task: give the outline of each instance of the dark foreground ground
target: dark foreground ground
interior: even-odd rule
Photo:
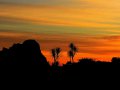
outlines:
[[[91,59],[81,59],[79,62],[75,63],[68,62],[68,63],[62,66],[58,66],[58,64],[54,64],[51,66],[50,66],[45,57],[41,52],[40,49],[40,47],[36,41],[32,40],[28,40],[21,44],[15,44],[11,47],[8,49],[4,48],[1,52],[0,50],[0,82],[5,84],[9,84],[14,83],[13,86],[17,84],[20,85],[24,84],[25,85],[29,84],[29,88],[31,85],[32,84],[36,84],[42,85],[40,84],[42,81],[42,84],[50,84],[54,82],[53,86],[55,86],[55,84],[57,84],[61,86],[64,83],[66,86],[68,83],[69,87],[74,84],[76,84],[76,86],[78,86],[82,87],[83,83],[87,88],[89,84],[91,86],[97,85],[99,86],[109,84],[110,86],[114,84],[115,83],[119,84],[120,80],[120,73],[119,75],[120,69],[120,58],[114,57],[111,62],[97,62]],[[18,84],[18,82],[20,83],[22,84]]]

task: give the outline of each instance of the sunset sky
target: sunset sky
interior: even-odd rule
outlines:
[[[110,59],[114,56],[120,56],[120,0],[0,0],[0,50],[4,47],[9,47],[13,45],[13,43],[17,43],[22,42],[27,39],[34,39],[36,40],[40,43],[41,49],[44,54],[50,62],[54,61],[52,60],[50,50],[55,47],[61,47],[62,51],[60,59],[61,63],[65,63],[69,59],[67,55],[67,51],[69,50],[68,45],[72,42],[78,47],[79,51],[75,58],[76,58],[76,62],[79,58],[88,57],[90,57],[99,60],[110,61]]]

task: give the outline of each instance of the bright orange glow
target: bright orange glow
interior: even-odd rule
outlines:
[[[120,36],[94,36],[96,37],[90,36],[83,36],[79,37],[79,39],[80,40],[76,39],[78,36],[74,36],[74,34],[72,37],[68,35],[64,43],[62,43],[63,41],[60,42],[59,40],[58,42],[56,41],[63,38],[63,36],[59,35],[55,36],[57,35],[50,36],[52,35],[42,35],[29,33],[14,33],[2,32],[4,33],[0,33],[0,42],[1,46],[8,47],[12,46],[14,42],[15,43],[22,43],[24,40],[29,39],[34,39],[38,41],[36,42],[39,42],[42,52],[46,57],[49,62],[52,63],[53,61],[53,59],[51,53],[51,49],[57,47],[61,47],[62,51],[59,58],[60,64],[65,64],[69,59],[67,52],[69,50],[68,45],[70,40],[77,42],[75,43],[79,50],[79,51],[76,55],[74,60],[77,62],[80,58],[92,58],[96,60],[106,61],[110,61],[113,56],[114,56],[118,57],[120,52]],[[46,39],[46,41],[42,41],[44,40],[45,37]],[[55,40],[55,42],[53,41],[51,40]],[[86,39],[89,38],[88,40]],[[48,46],[49,44],[49,48]],[[69,37],[71,38],[68,38]],[[1,48],[2,50],[2,47]]]

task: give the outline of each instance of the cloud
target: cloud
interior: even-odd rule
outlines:
[[[119,6],[119,3],[116,3],[120,1],[118,0],[106,0],[102,1],[90,0],[1,0],[0,3],[3,4],[24,4],[39,5],[49,5],[60,6],[58,5],[63,6],[67,6],[82,7],[82,8],[85,7],[93,8],[98,7],[96,8],[100,7],[100,8],[108,6],[113,6],[114,5]],[[106,5],[106,3],[108,3],[109,1],[109,4]]]
[[[66,6],[67,5],[67,6],[75,6],[75,4],[78,4],[77,6],[79,5],[79,6],[84,4],[84,5],[87,4],[87,2],[83,0],[80,0],[78,1],[78,0],[2,0],[0,1],[1,4],[5,3],[5,4],[31,4],[31,5],[54,5],[54,6],[59,6],[60,5],[60,6]],[[78,3],[79,3],[79,4]]]
[[[119,55],[120,47],[119,49],[120,43],[119,44],[120,39],[120,35],[119,37],[120,31],[119,32],[120,26],[120,5],[119,0],[106,0],[102,1],[94,0],[33,0],[1,0],[0,3],[0,42],[1,46],[5,46],[8,47],[17,42],[21,42],[27,39],[31,38],[35,39],[41,43],[42,49],[43,51],[47,51],[47,55],[51,48],[56,47],[58,46],[63,48],[64,54],[65,54],[68,48],[66,48],[70,42],[74,42],[78,46],[80,50],[79,55],[84,56],[88,56],[97,57],[101,56],[106,57],[106,56],[110,58],[111,57],[115,55]],[[45,48],[48,47],[47,49]]]
[[[115,18],[119,18],[120,13],[115,11],[115,9],[113,10],[104,8],[104,10],[99,8],[73,8],[69,7],[51,6],[37,6],[15,5],[1,5],[0,8],[0,16],[1,18],[6,17],[6,19],[12,19],[17,21],[21,21],[31,23],[51,25],[67,26],[84,27],[102,27],[106,28],[107,27],[112,28],[116,28],[116,27],[120,28],[118,19],[116,20]]]
[[[95,27],[94,26],[92,27],[87,26],[85,27],[75,26],[69,25],[65,25],[68,23],[61,23],[60,25],[59,21],[51,22],[53,21],[45,20],[47,21],[43,20],[36,20],[32,19],[34,20],[27,18],[16,17],[4,16],[0,16],[0,32],[8,31],[15,32],[30,32],[40,34],[55,34],[59,33],[59,34],[80,35],[118,35],[120,34],[119,27],[97,27],[99,26]]]

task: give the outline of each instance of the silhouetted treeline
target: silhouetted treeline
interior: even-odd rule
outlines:
[[[19,74],[24,73],[25,77],[28,78],[30,74],[32,76],[33,75],[35,79],[55,81],[57,80],[60,81],[65,80],[63,81],[75,80],[79,80],[84,81],[88,80],[91,81],[95,76],[107,77],[104,79],[110,79],[106,76],[108,76],[114,73],[114,74],[119,75],[118,72],[120,72],[120,67],[119,69],[120,63],[120,58],[118,57],[113,57],[111,62],[106,62],[96,61],[92,59],[86,58],[80,59],[77,63],[73,62],[74,60],[74,55],[76,54],[77,50],[76,46],[73,45],[75,44],[70,44],[70,50],[68,53],[70,58],[70,62],[68,62],[62,66],[59,66],[58,58],[61,51],[61,49],[59,48],[52,49],[52,55],[54,59],[54,63],[50,66],[45,57],[41,52],[41,50],[39,44],[34,40],[27,40],[22,43],[24,44],[15,44],[11,47],[9,49],[5,48],[4,47],[2,51],[0,51],[0,65],[3,66],[9,66],[11,65],[16,67],[3,68],[6,69],[3,71],[8,71],[7,75],[8,74],[14,73],[16,72]],[[100,78],[99,77],[96,79],[100,80]],[[29,74],[27,74],[28,72]],[[87,81],[86,83],[88,83]],[[1,69],[2,71],[2,68]],[[9,72],[10,71],[12,72]]]

